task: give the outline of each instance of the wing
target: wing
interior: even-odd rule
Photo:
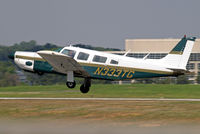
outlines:
[[[89,76],[89,75],[81,66],[77,61],[70,57],[66,55],[53,51],[38,51],[37,53],[44,59],[53,67],[56,72],[67,74],[67,71],[73,71],[77,74],[84,76]]]

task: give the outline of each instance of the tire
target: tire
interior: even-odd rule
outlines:
[[[75,81],[73,82],[66,82],[67,87],[70,88],[74,88],[76,86],[76,82]]]
[[[89,86],[85,86],[83,83],[80,88],[81,93],[88,93],[89,91]]]

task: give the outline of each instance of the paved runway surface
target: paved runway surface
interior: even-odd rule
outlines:
[[[195,101],[200,102],[200,99],[176,99],[160,98],[12,98],[0,97],[0,100],[87,100],[102,101]]]

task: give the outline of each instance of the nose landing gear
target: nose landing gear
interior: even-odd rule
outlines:
[[[67,87],[70,88],[75,88],[76,84],[75,80],[74,82],[66,82]]]
[[[68,88],[74,88],[76,85],[76,83],[74,79],[74,72],[72,71],[67,71],[67,80],[66,84]]]

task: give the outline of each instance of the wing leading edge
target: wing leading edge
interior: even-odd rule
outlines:
[[[44,59],[53,67],[55,71],[60,73],[67,74],[67,71],[74,71],[74,72],[83,76],[89,77],[88,76],[89,74],[85,71],[77,61],[70,57],[66,55],[53,51],[38,51],[37,53]]]

